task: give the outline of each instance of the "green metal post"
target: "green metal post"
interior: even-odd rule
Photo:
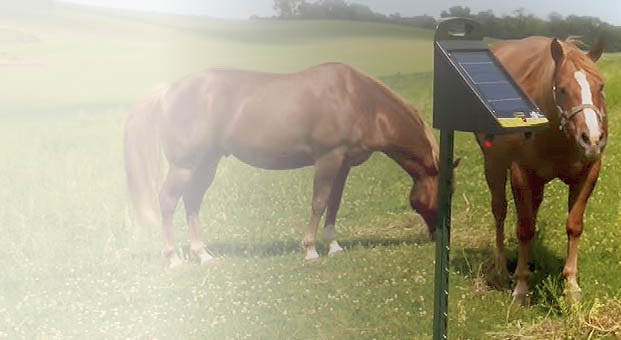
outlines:
[[[448,295],[450,235],[451,219],[451,209],[453,170],[453,151],[454,131],[450,130],[440,130],[440,168],[438,201],[439,207],[439,214],[438,225],[436,229],[436,254],[435,277],[434,316],[434,340],[440,340],[447,339],[448,313]]]

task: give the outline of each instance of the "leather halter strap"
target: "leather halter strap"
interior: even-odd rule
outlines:
[[[561,112],[561,118],[559,126],[559,130],[564,130],[565,126],[569,122],[579,113],[587,109],[592,109],[597,115],[600,122],[604,121],[603,120],[603,115],[599,109],[595,105],[591,104],[582,104],[569,109],[571,110],[566,110]]]
[[[553,98],[558,110],[561,113],[560,116],[559,130],[563,131],[568,123],[579,113],[584,111],[586,109],[592,109],[596,113],[598,118],[601,123],[604,118],[602,113],[600,109],[596,106],[592,104],[583,104],[573,107],[568,110],[563,110],[561,106],[558,103],[556,97],[556,83],[553,86]]]

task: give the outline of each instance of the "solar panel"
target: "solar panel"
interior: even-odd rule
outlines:
[[[530,99],[492,53],[489,48],[483,41],[483,32],[479,24],[471,20],[454,18],[442,22],[436,30],[434,45],[434,113],[433,126],[442,130],[468,131],[489,134],[499,134],[527,132],[547,126],[548,122],[545,116]]]
[[[455,52],[451,53],[451,57],[457,62],[459,66],[466,75],[467,79],[482,98],[487,101],[497,118],[514,118],[516,114],[523,114],[525,117],[530,118],[533,107],[529,100],[519,93],[503,72],[492,58],[489,51],[478,51],[474,52]]]

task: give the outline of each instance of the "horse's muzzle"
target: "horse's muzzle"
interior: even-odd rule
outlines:
[[[586,161],[592,161],[596,160],[600,158],[605,148],[607,141],[606,137],[604,133],[598,138],[598,139],[594,141],[583,135],[577,138],[579,147],[582,149],[583,155]]]

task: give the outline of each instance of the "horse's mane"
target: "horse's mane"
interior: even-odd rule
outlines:
[[[424,121],[415,108],[414,108],[409,104],[404,101],[402,97],[397,94],[385,84],[379,81],[374,78],[360,72],[357,73],[381,90],[385,97],[392,100],[405,110],[397,110],[397,113],[402,115],[414,125],[416,126],[420,126],[424,129],[425,136],[429,141],[436,157],[439,155],[439,148],[430,128]]]
[[[580,40],[578,36],[569,36],[564,42],[564,49],[566,60],[569,60],[575,64],[577,68],[582,69],[588,73],[593,76],[600,77],[599,73],[596,68],[594,63],[590,59],[579,47],[585,46],[584,42]]]

